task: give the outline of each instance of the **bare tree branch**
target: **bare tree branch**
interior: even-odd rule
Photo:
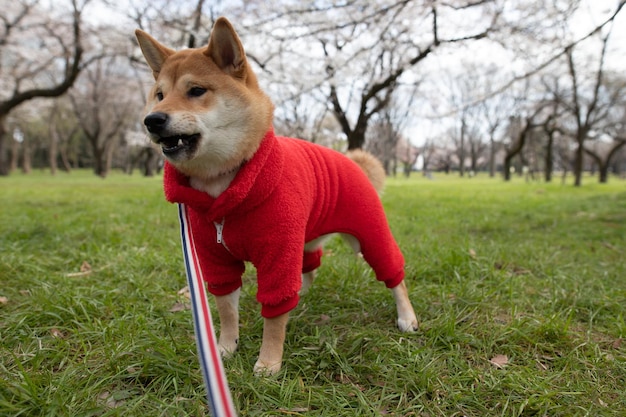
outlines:
[[[76,0],[72,0],[73,12],[73,16],[72,33],[73,37],[72,42],[72,55],[65,57],[65,67],[62,81],[52,87],[46,88],[35,88],[22,91],[15,91],[12,97],[6,100],[0,101],[0,119],[14,108],[26,101],[39,97],[47,98],[52,97],[57,97],[66,92],[72,85],[76,79],[80,71],[83,52],[80,29],[81,19],[81,11],[77,5]]]
[[[64,52],[64,66],[61,80],[49,87],[34,87],[21,90],[22,75],[14,74],[14,89],[11,96],[6,99],[0,101],[0,175],[8,175],[9,171],[5,155],[6,131],[5,123],[8,115],[11,111],[23,103],[38,97],[46,98],[57,97],[65,93],[74,83],[81,69],[83,50],[81,42],[81,12],[89,0],[85,0],[80,6],[76,0],[72,0],[72,22],[71,27],[72,37],[70,41],[70,46],[66,48],[65,42],[61,42]],[[34,3],[27,3],[8,27],[5,18],[5,34],[2,41],[6,43],[12,27],[25,19],[27,14],[33,11]],[[39,72],[48,71],[48,67],[42,67],[38,63],[34,68]],[[51,59],[42,60],[49,63],[55,62]],[[57,36],[57,40],[63,40]]]

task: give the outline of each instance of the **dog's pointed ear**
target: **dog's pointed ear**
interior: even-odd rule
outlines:
[[[204,53],[208,56],[225,72],[237,78],[245,78],[247,62],[243,46],[238,36],[231,23],[225,17],[220,17],[216,22],[211,33],[207,48]]]
[[[164,61],[171,55],[175,53],[175,51],[162,45],[155,39],[147,33],[137,28],[135,32],[136,37],[143,54],[148,64],[153,71],[153,75],[156,80],[161,70]]]

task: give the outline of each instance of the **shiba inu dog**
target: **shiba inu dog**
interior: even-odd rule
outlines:
[[[160,146],[166,159],[164,186],[166,198],[172,202],[186,203],[189,211],[194,239],[207,288],[215,297],[220,323],[219,349],[225,357],[237,349],[239,336],[238,305],[244,261],[251,262],[256,266],[258,284],[257,299],[261,305],[264,326],[260,354],[253,370],[258,374],[273,374],[281,368],[286,327],[290,310],[297,306],[300,294],[311,285],[314,270],[321,264],[323,238],[335,232],[346,236],[355,250],[361,252],[376,274],[376,278],[390,288],[396,302],[399,328],[403,331],[417,330],[417,320],[404,283],[404,259],[390,231],[374,182],[379,188],[385,177],[379,162],[369,154],[358,152],[351,159],[335,151],[301,140],[275,136],[272,125],[274,107],[268,96],[260,89],[256,76],[249,65],[240,39],[227,18],[216,20],[207,47],[175,51],[161,44],[145,32],[137,29],[136,36],[144,56],[153,73],[155,83],[149,94],[144,124],[152,141]]]

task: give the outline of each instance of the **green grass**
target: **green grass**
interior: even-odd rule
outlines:
[[[384,197],[390,224],[407,258],[407,281],[421,328],[416,334],[402,334],[394,328],[395,312],[391,295],[340,240],[332,241],[315,284],[291,316],[283,370],[272,378],[256,378],[251,374],[260,343],[262,323],[256,301],[253,271],[246,272],[243,296],[240,351],[225,364],[235,403],[242,416],[622,416],[626,414],[626,267],[626,182],[615,179],[603,186],[588,178],[583,188],[514,180],[511,184],[485,178],[462,179],[440,175],[433,182],[419,177],[390,179]],[[160,179],[115,174],[104,181],[85,171],[51,177],[38,173],[0,178],[0,366],[0,416],[206,416],[204,385],[198,369],[190,310],[170,312],[175,303],[186,301],[177,293],[185,284],[175,207],[163,201]],[[508,361],[501,369],[489,361],[497,355],[507,355]]]

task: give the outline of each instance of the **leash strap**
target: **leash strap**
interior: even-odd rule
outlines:
[[[215,417],[233,417],[237,415],[234,406],[218,348],[210,310],[204,284],[203,277],[195,247],[187,210],[184,204],[178,204],[182,246],[188,284],[191,296],[193,317],[198,354],[206,388],[211,415]]]

